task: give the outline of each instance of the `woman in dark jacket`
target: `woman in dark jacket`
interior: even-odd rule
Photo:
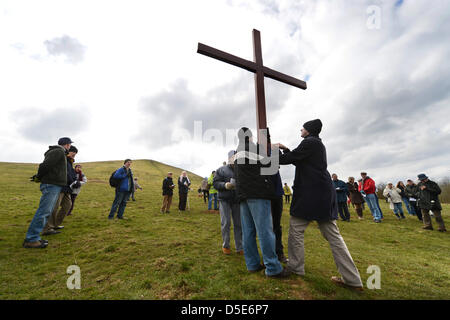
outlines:
[[[354,206],[359,219],[361,220],[363,217],[363,211],[362,204],[364,203],[364,199],[362,195],[358,190],[358,185],[355,181],[354,177],[349,177],[348,180],[347,187],[348,185],[349,197],[351,202]]]
[[[191,183],[187,175],[186,171],[183,171],[181,176],[180,176],[178,180],[179,194],[179,210],[181,211],[185,211],[186,207],[187,200],[189,188],[191,184]]]
[[[401,190],[401,192],[400,194],[407,210],[410,215],[414,215],[416,214],[414,209],[415,208],[411,206],[409,202],[409,198],[406,193],[406,188],[403,182],[402,181],[398,181],[397,185],[395,186]]]

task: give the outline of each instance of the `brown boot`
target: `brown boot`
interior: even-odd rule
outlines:
[[[345,283],[342,278],[334,276],[331,279],[333,282],[341,286],[352,289],[358,291],[363,291],[363,287],[359,287],[352,286],[345,284]]]
[[[226,255],[230,255],[231,254],[231,250],[228,248],[222,248],[223,253]]]
[[[23,243],[23,247],[26,248],[46,248],[48,246],[48,242],[41,241],[29,242],[24,241]]]

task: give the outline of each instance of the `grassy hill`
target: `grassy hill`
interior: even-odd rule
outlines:
[[[362,221],[355,220],[356,214],[351,208],[352,223],[338,222],[342,234],[361,274],[364,285],[369,275],[365,272],[370,265],[378,265],[381,269],[381,289],[357,293],[334,285],[328,279],[337,272],[329,247],[314,223],[307,229],[305,236],[306,262],[306,277],[290,277],[286,280],[268,279],[262,274],[247,274],[243,257],[236,255],[224,256],[221,251],[220,219],[218,213],[208,213],[202,199],[194,191],[189,195],[190,210],[180,214],[177,209],[178,197],[175,193],[171,214],[161,215],[159,209],[162,203],[161,183],[167,172],[171,170],[176,178],[182,170],[153,161],[140,160],[133,162],[133,170],[144,190],[136,192],[137,201],[128,203],[125,215],[129,220],[106,219],[115,193],[108,183],[110,173],[122,165],[121,161],[86,163],[82,167],[89,181],[77,199],[74,214],[64,219],[65,228],[61,234],[46,237],[50,242],[48,249],[39,250],[23,249],[21,245],[40,198],[39,185],[27,181],[35,172],[38,165],[26,164],[0,163],[0,299],[450,299],[450,258],[448,251],[450,244],[449,234],[423,230],[417,218],[408,216],[406,220],[398,221],[382,200],[381,205],[386,218],[382,224],[373,224],[367,207],[364,213],[366,219]],[[66,286],[68,275],[65,270],[71,265],[78,265],[81,270],[81,290],[69,290]],[[288,207],[283,212],[283,241],[287,255],[287,240],[289,221]],[[450,228],[450,205],[444,205],[444,219]],[[195,191],[200,184],[201,178],[190,173]]]

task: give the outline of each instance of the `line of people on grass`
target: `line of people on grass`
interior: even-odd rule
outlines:
[[[23,247],[28,248],[44,248],[48,246],[48,240],[41,239],[41,235],[52,235],[60,233],[64,227],[62,223],[65,217],[73,213],[75,200],[80,192],[83,185],[87,183],[87,179],[82,170],[82,166],[77,164],[74,169],[73,166],[78,150],[73,144],[72,140],[66,136],[58,140],[58,144],[53,146],[49,146],[49,150],[44,154],[44,161],[39,165],[38,172],[30,180],[40,184],[41,196],[38,208],[28,228],[25,239],[23,243]]]

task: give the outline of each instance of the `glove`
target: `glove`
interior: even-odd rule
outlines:
[[[37,175],[32,175],[34,176],[30,177],[30,182],[40,183],[41,182],[39,178],[37,178]]]
[[[225,184],[225,188],[228,190],[230,190],[234,189],[234,185],[229,182],[226,182]]]

